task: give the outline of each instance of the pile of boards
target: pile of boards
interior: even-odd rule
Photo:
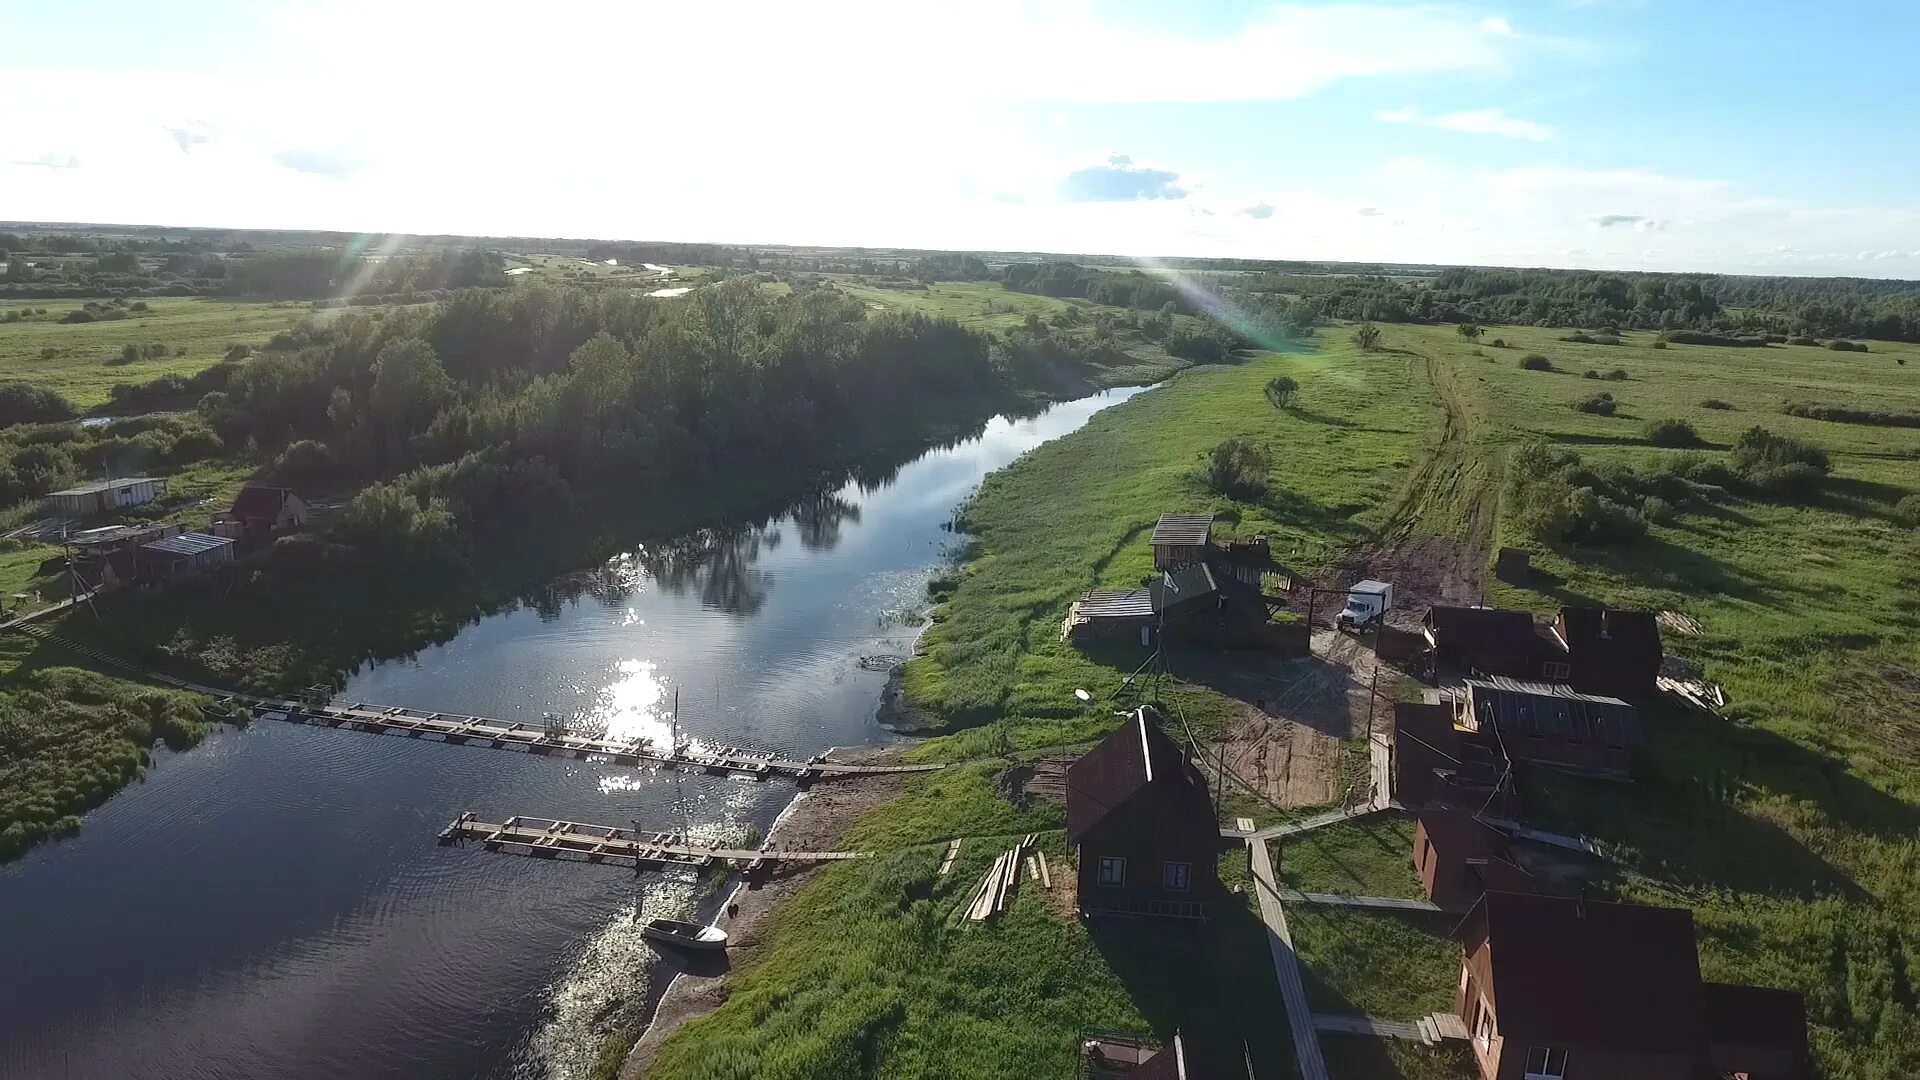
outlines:
[[[1719,710],[1725,707],[1727,700],[1723,689],[1717,684],[1708,683],[1698,679],[1682,679],[1661,675],[1655,679],[1658,688],[1677,697],[1698,709],[1709,714],[1718,715]]]
[[[964,910],[966,921],[983,922],[1004,912],[1010,903],[1024,865],[1030,876],[1040,881],[1043,888],[1051,888],[1050,871],[1043,852],[1030,851],[1034,846],[1038,834],[1028,834],[1017,844],[998,856],[972,894]]]

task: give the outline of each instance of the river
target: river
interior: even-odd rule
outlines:
[[[88,816],[81,834],[0,868],[0,1077],[141,1080],[329,1078],[573,1080],[583,1075],[610,1012],[643,996],[648,953],[632,917],[684,910],[695,894],[693,879],[436,847],[434,833],[460,812],[533,815],[719,834],[767,828],[793,795],[792,785],[661,772],[263,721],[244,729],[221,729],[184,754],[158,753],[148,776]],[[546,711],[581,716],[616,733],[665,734],[676,691],[683,735],[807,754],[890,738],[873,717],[887,675],[875,658],[910,650],[926,587],[952,540],[942,523],[985,474],[1138,391],[1126,388],[1055,406],[1033,419],[993,419],[978,437],[921,455],[880,486],[854,484],[807,500],[778,520],[690,537],[564,581],[410,659],[373,666],[352,678],[344,699],[535,721]]]

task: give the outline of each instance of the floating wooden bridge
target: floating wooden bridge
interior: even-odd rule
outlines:
[[[700,843],[681,833],[663,833],[516,815],[499,824],[483,822],[468,812],[448,825],[438,836],[442,846],[476,840],[489,851],[628,866],[638,869],[662,869],[674,866],[701,868],[716,866],[745,871],[750,877],[776,862],[828,862],[866,858],[868,853],[736,849]]]
[[[549,716],[536,724],[394,706],[324,703],[273,698],[203,685],[151,670],[62,637],[37,626],[22,624],[5,626],[57,644],[107,665],[158,683],[206,695],[225,707],[249,709],[253,717],[494,748],[517,749],[532,754],[600,759],[631,766],[650,765],[724,775],[793,779],[804,787],[817,780],[932,771],[945,767],[939,764],[897,765],[866,765],[831,762],[818,757],[802,761],[755,749],[684,742],[670,748],[642,738],[620,739],[573,731],[565,719]]]

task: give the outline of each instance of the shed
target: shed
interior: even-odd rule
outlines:
[[[142,544],[138,550],[139,562],[152,572],[162,576],[203,571],[233,560],[235,540],[205,533],[189,532]]]
[[[1062,627],[1062,638],[1078,645],[1092,640],[1137,636],[1142,647],[1150,645],[1155,616],[1152,592],[1148,589],[1129,590],[1090,590],[1072,604]]]
[[[1207,563],[1202,561],[1193,563],[1175,571],[1165,571],[1150,587],[1155,613],[1168,621],[1218,608],[1222,598],[1219,585]]]
[[[1502,1080],[1523,1075],[1661,1080],[1691,1080],[1708,1059],[1706,994],[1700,977],[1692,916],[1687,910],[1595,902],[1516,893],[1486,892],[1457,930],[1463,946],[1463,974],[1455,1003],[1483,1076]]]
[[[1518,678],[1538,678],[1542,673],[1542,640],[1536,635],[1534,619],[1529,612],[1480,607],[1436,606],[1429,608],[1424,620],[1425,636],[1434,654],[1435,668],[1463,674],[1494,675]]]
[[[1663,649],[1656,615],[1652,612],[1573,607],[1561,609],[1552,626],[1567,652],[1570,684],[1579,692],[1617,696],[1631,700],[1646,700],[1654,694],[1663,659]]]
[[[1160,516],[1150,539],[1154,560],[1154,568],[1161,571],[1176,570],[1205,558],[1211,542],[1212,514],[1180,514],[1171,513]]]
[[[1512,858],[1510,841],[1506,834],[1479,821],[1471,811],[1456,809],[1423,810],[1417,817],[1413,856],[1414,864],[1428,898],[1443,909],[1465,911],[1487,891],[1537,892],[1532,876]]]
[[[1137,708],[1127,721],[1069,767],[1067,778],[1067,838],[1078,860],[1079,903],[1082,913],[1114,913],[1201,917],[1221,892],[1216,865],[1220,847],[1218,826],[1204,775],[1162,729],[1152,708]]]
[[[1619,698],[1585,694],[1560,685],[1493,677],[1465,680],[1457,722],[1463,728],[1494,731],[1508,756],[1514,760],[1539,763],[1612,778],[1625,778],[1630,769],[1633,750],[1645,741],[1635,708]]]
[[[47,498],[50,509],[57,514],[79,517],[146,504],[156,499],[165,481],[157,478],[130,477],[117,480],[107,480],[50,493]]]

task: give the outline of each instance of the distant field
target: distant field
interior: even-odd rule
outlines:
[[[13,323],[0,322],[0,381],[25,381],[57,390],[84,411],[107,402],[111,385],[147,381],[165,374],[192,374],[221,359],[230,344],[259,345],[276,333],[314,314],[305,303],[238,303],[197,298],[158,298],[145,300],[150,310],[121,320],[75,324],[59,322],[67,312],[81,308],[81,302],[69,300],[0,301],[0,319],[7,310],[44,308],[48,314]],[[121,364],[124,345],[165,345],[166,357]]]

